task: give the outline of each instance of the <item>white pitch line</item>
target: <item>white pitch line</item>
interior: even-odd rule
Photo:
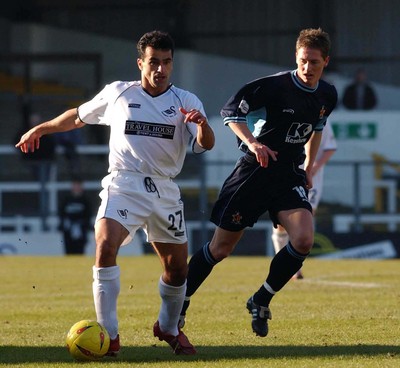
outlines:
[[[301,280],[301,282],[306,282],[327,285],[344,287],[361,288],[380,288],[384,286],[382,284],[374,283],[357,282],[341,281],[332,281],[317,279],[304,279],[306,280]]]

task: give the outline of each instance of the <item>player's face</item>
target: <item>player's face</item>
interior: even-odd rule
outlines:
[[[322,55],[320,50],[306,47],[302,47],[296,52],[297,74],[298,78],[307,86],[312,88],[316,87],[318,82],[321,77],[325,67],[327,66],[329,61],[329,57],[324,59]]]
[[[171,72],[172,74],[173,65],[172,50],[159,50],[147,46],[143,59],[137,59],[138,66],[141,71],[141,78],[142,86],[150,95],[158,95],[164,92],[168,88]]]

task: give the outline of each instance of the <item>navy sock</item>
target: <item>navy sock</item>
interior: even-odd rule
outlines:
[[[307,258],[308,254],[301,254],[297,252],[290,243],[290,242],[276,254],[272,260],[270,266],[270,270],[266,282],[271,290],[266,290],[265,284],[254,294],[253,299],[256,304],[268,306],[275,293],[282,289],[292,277],[303,265],[303,261]]]
[[[218,262],[213,257],[209,249],[209,241],[199,250],[192,256],[189,262],[189,266],[187,280],[187,284],[186,299],[183,306],[182,310],[181,315],[185,315],[189,304],[188,298],[192,296],[208,276],[211,272],[213,268]]]

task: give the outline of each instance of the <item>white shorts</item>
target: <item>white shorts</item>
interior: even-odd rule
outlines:
[[[322,196],[323,182],[323,171],[320,169],[313,177],[313,186],[310,190],[309,188],[308,198],[311,205],[313,209],[313,211],[316,211]]]
[[[124,245],[130,242],[137,230],[141,227],[146,234],[148,242],[154,242],[182,244],[187,242],[186,226],[184,216],[184,208],[179,187],[169,178],[153,176],[148,176],[144,174],[122,170],[115,170],[101,180],[103,189],[99,194],[101,201],[96,220],[103,218],[110,218],[116,220],[128,230],[130,234],[123,243]]]

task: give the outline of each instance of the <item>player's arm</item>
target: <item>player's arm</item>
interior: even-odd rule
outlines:
[[[312,178],[313,174],[312,172],[317,153],[321,142],[322,132],[323,131],[314,131],[310,139],[305,146],[306,156],[304,167],[307,177],[307,184],[309,189],[312,188]]]
[[[214,133],[212,129],[208,123],[207,118],[198,110],[193,109],[189,111],[185,110],[184,108],[180,107],[179,109],[181,113],[185,115],[184,123],[191,122],[197,124],[197,135],[196,140],[199,145],[206,150],[210,150],[214,147],[215,141],[215,137]]]
[[[229,122],[227,123],[232,130],[239,138],[243,143],[247,145],[248,149],[255,154],[257,161],[263,167],[268,167],[269,158],[271,157],[274,161],[277,161],[277,156],[278,152],[272,150],[268,147],[257,141],[257,140],[253,135],[248,127],[246,123]]]
[[[314,162],[312,173],[313,176],[329,161],[332,156],[336,151],[336,149],[326,149],[328,150],[324,150],[320,158]]]
[[[201,124],[197,124],[198,129],[197,130],[197,135],[196,139],[198,143],[201,147],[205,149],[210,150],[214,147],[215,141],[215,137],[214,133],[208,122],[206,118]]]
[[[32,128],[21,137],[19,142],[14,147],[20,148],[22,152],[26,153],[36,151],[40,146],[40,138],[44,135],[60,132],[64,132],[78,128],[82,127],[85,125],[77,116],[77,112],[76,108],[65,111],[65,112],[53,119],[42,123]]]

